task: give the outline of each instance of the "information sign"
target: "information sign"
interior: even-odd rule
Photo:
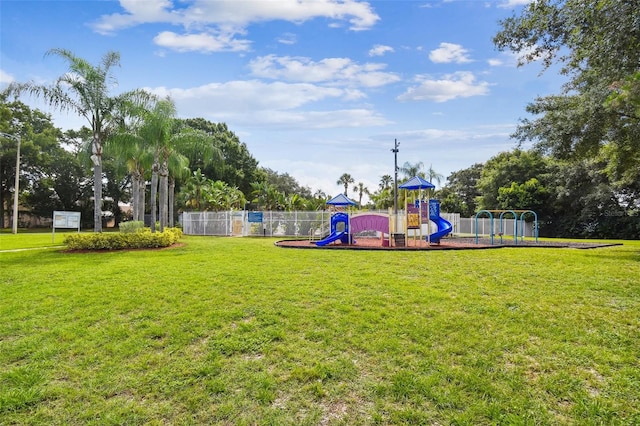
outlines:
[[[55,237],[55,228],[73,228],[80,232],[81,216],[81,212],[61,211],[53,211],[52,236],[52,243]]]
[[[263,212],[248,212],[248,222],[251,223],[262,223],[263,221]]]

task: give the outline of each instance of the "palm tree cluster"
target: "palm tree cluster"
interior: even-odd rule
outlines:
[[[111,70],[119,65],[120,57],[119,53],[111,51],[104,55],[100,65],[95,66],[66,49],[51,49],[46,54],[62,58],[68,64],[68,71],[50,85],[43,85],[32,82],[23,83],[13,82],[7,89],[7,93],[19,94],[25,92],[43,99],[51,106],[60,110],[74,112],[85,119],[92,133],[90,152],[94,170],[94,231],[98,232],[102,231],[102,160],[104,144],[109,136],[125,119],[129,107],[133,104],[141,105],[149,101],[149,94],[141,90],[130,91],[114,96],[110,96],[110,89],[116,84]]]
[[[248,153],[246,148],[224,124],[214,124],[202,119],[176,119],[176,106],[170,98],[159,98],[143,90],[135,90],[112,96],[111,91],[117,84],[111,70],[119,65],[120,55],[116,52],[107,52],[98,66],[94,65],[64,49],[53,49],[46,53],[64,59],[69,70],[50,85],[43,85],[33,82],[9,84],[4,96],[26,93],[42,98],[51,106],[62,111],[71,111],[86,119],[89,128],[84,133],[90,134],[85,149],[90,157],[93,170],[94,232],[102,231],[103,197],[102,193],[105,180],[110,184],[103,170],[103,160],[107,160],[111,169],[126,170],[130,178],[126,181],[130,188],[133,220],[143,221],[148,210],[152,232],[158,224],[161,231],[173,225],[175,201],[184,209],[197,210],[222,210],[245,207],[249,198],[259,208],[269,210],[317,210],[325,208],[328,197],[321,190],[313,194],[309,188],[299,186],[291,176],[257,167],[257,162]],[[361,181],[352,186],[361,208],[364,195],[368,195],[377,208],[386,208],[392,198],[390,188],[391,176],[384,175],[379,190],[372,194]],[[414,164],[406,163],[401,170],[408,176],[424,175],[422,162]],[[344,173],[336,182],[344,187],[344,195],[355,181],[350,174]],[[440,183],[441,177],[430,168],[428,172],[430,178]],[[176,187],[183,189],[176,198]],[[212,180],[212,175],[220,177]]]
[[[108,144],[121,158],[125,158],[132,177],[132,207],[134,220],[144,220],[146,173],[150,171],[150,200],[151,228],[153,233],[157,220],[162,232],[166,226],[173,226],[175,190],[176,181],[181,181],[190,175],[188,156],[192,150],[205,151],[207,160],[211,162],[216,161],[219,157],[213,138],[204,132],[190,128],[175,118],[176,113],[175,104],[168,98],[156,100],[151,108],[133,108],[130,122],[122,126],[109,140]]]
[[[136,90],[116,95],[110,94],[116,83],[112,69],[119,65],[120,55],[116,52],[107,52],[99,65],[94,65],[64,49],[52,49],[47,54],[64,59],[69,69],[51,85],[43,85],[33,82],[10,84],[2,96],[29,94],[42,99],[55,109],[73,112],[86,119],[89,128],[79,132],[91,135],[85,146],[93,168],[94,232],[102,232],[103,198],[103,186],[110,183],[103,169],[103,161],[107,159],[110,165],[127,171],[130,177],[127,181],[131,192],[132,220],[142,221],[148,211],[152,232],[158,222],[161,231],[167,226],[172,226],[176,203],[185,209],[220,210],[245,207],[249,193],[261,208],[281,210],[314,209],[324,208],[327,198],[324,193],[311,194],[309,188],[302,188],[287,174],[280,175],[267,169],[258,169],[257,163],[238,139],[223,123],[215,124],[202,119],[177,120],[175,103],[169,98],[161,99],[143,90]],[[268,178],[275,176],[294,181],[293,189],[284,190],[268,182]],[[183,189],[176,197],[176,186]],[[211,179],[212,174],[224,179]]]
[[[319,190],[312,195],[306,197],[294,192],[287,192],[279,189],[275,184],[264,181],[252,183],[252,202],[261,209],[275,211],[315,210],[321,210],[325,208],[328,198],[325,193]]]
[[[246,203],[246,199],[243,193],[237,187],[233,187],[222,181],[214,181],[204,176],[199,168],[188,178],[180,194],[182,202],[186,209],[201,211],[224,211],[232,209],[243,209]]]

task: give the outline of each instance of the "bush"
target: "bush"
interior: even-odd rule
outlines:
[[[181,238],[183,234],[181,230],[176,228],[166,228],[164,232],[151,233],[149,229],[144,228],[135,232],[106,233],[76,234],[69,235],[65,238],[64,242],[69,250],[115,250],[145,248],[154,248],[167,247],[173,245]]]
[[[136,232],[141,231],[144,229],[144,222],[142,221],[130,221],[126,222],[122,222],[119,224],[119,228],[120,232],[125,233],[132,233]]]

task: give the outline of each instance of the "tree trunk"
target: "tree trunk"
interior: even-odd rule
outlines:
[[[169,183],[169,218],[168,225],[169,227],[173,227],[175,226],[174,219],[174,212],[175,196],[174,198],[175,192],[175,182],[173,178],[170,178]]]
[[[140,184],[139,193],[139,203],[138,216],[137,220],[144,222],[144,216],[146,208],[146,182],[143,175],[141,175],[139,186]]]
[[[102,165],[101,156],[96,155],[96,159],[94,167],[94,232],[102,232]]]
[[[158,170],[159,166],[157,161],[154,161],[152,168],[151,186],[150,193],[150,203],[151,223],[150,225],[152,234],[156,231],[157,211],[157,202],[158,180]]]
[[[159,176],[160,174],[159,191],[159,210],[160,232],[163,232],[165,227],[167,226],[168,219],[167,215],[168,199],[168,166],[166,161],[163,161],[160,167]]]
[[[5,219],[4,198],[4,192],[1,187],[0,190],[0,228],[4,228]],[[0,170],[0,176],[2,176],[1,169]]]
[[[139,183],[140,179],[140,175],[136,170],[132,174],[133,181],[132,182],[132,197],[131,201],[132,209],[132,221],[136,221],[138,217],[139,203],[139,195],[140,185]]]
[[[100,140],[99,133],[96,128],[93,129],[92,152],[91,160],[94,164],[94,232],[102,232],[102,146]]]

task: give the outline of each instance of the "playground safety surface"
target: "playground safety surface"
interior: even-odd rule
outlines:
[[[443,238],[439,244],[433,244],[429,245],[426,240],[413,239],[410,237],[406,241],[404,246],[393,247],[383,246],[380,238],[356,238],[356,244],[344,244],[337,242],[320,247],[316,245],[314,241],[304,240],[280,240],[274,244],[279,247],[307,249],[376,250],[387,250],[396,251],[405,250],[409,251],[426,250],[461,250],[484,249],[494,249],[506,247],[516,248],[519,247],[535,247],[588,249],[621,245],[620,243],[599,243],[552,241],[541,241],[527,240],[515,242],[513,239],[505,240],[501,243],[498,238],[494,239],[494,244],[492,245],[490,239],[479,239],[477,245],[475,238]]]

